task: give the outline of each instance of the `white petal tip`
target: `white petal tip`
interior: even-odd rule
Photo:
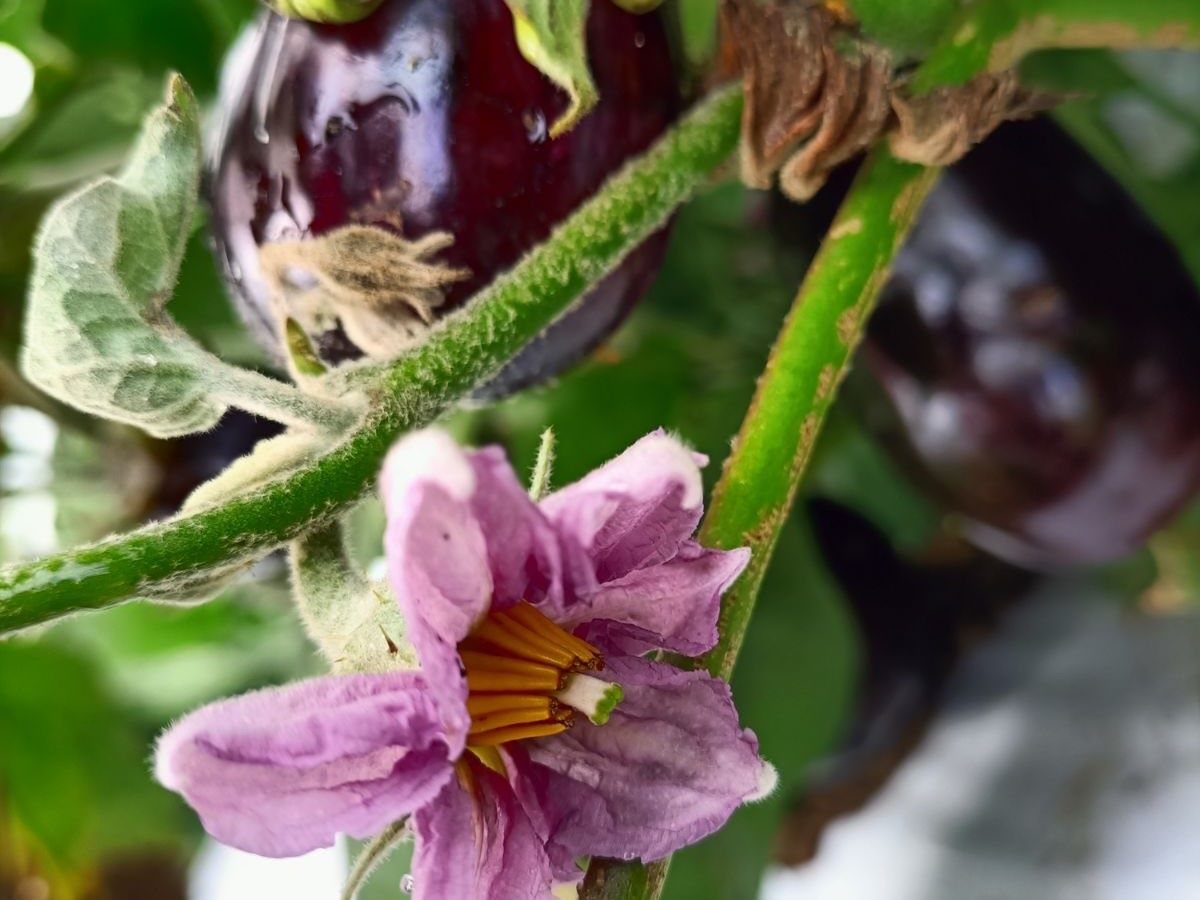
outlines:
[[[764,759],[755,790],[745,798],[747,803],[754,803],[765,799],[772,795],[778,786],[779,777],[778,772],[774,766]]]
[[[703,503],[703,482],[696,455],[677,438],[664,433],[653,435],[643,439],[642,451],[653,458],[653,465],[659,467],[664,474],[674,477],[684,488],[683,496],[681,502],[684,509],[695,509]]]
[[[411,433],[400,439],[390,451],[384,467],[383,488],[386,495],[399,497],[417,482],[436,483],[457,500],[465,502],[474,494],[476,483],[475,473],[465,453],[448,433],[438,428],[430,428]]]

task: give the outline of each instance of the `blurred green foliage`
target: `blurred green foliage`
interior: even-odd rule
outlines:
[[[1200,54],[1185,51],[1131,52],[1120,54],[1104,50],[1043,52],[1030,58],[1023,68],[1026,77],[1043,85],[1075,95],[1054,113],[1059,123],[1105,165],[1143,207],[1173,243],[1198,281],[1200,277],[1200,184],[1200,64]]]
[[[172,842],[187,819],[173,797],[145,776],[146,749],[153,732],[125,714],[119,699],[106,691],[94,664],[82,656],[49,642],[32,643],[14,640],[0,643],[0,774],[7,811],[27,829],[59,867],[84,866],[113,851]]]
[[[132,605],[66,623],[30,641],[0,643],[0,813],[34,838],[42,865],[65,871],[86,868],[115,849],[152,842],[187,846],[199,837],[194,819],[150,781],[146,760],[153,735],[171,716],[216,697],[309,674],[319,666],[290,610],[280,567],[269,564],[217,602],[191,609]],[[189,464],[124,431],[87,422],[29,393],[13,370],[30,243],[45,204],[66,189],[119,163],[146,109],[158,98],[166,68],[180,69],[207,100],[213,98],[221,55],[255,9],[254,0],[0,0],[0,40],[20,48],[38,67],[32,107],[0,136],[0,404],[38,405],[62,425],[53,459],[54,483],[45,489],[57,505],[59,541],[72,544],[127,525],[145,514],[168,466]],[[657,426],[675,430],[712,459],[705,478],[714,481],[814,247],[781,245],[770,233],[764,197],[724,183],[681,211],[663,273],[643,307],[601,353],[556,382],[486,409],[459,413],[450,424],[465,440],[503,443],[519,468],[530,469],[542,428],[552,424],[560,437],[556,484],[568,483]],[[781,772],[781,788],[774,798],[738,813],[727,830],[675,858],[669,897],[750,897],[768,858],[778,819],[803,786],[809,764],[835,748],[849,721],[860,671],[858,636],[845,600],[825,569],[804,523],[786,529],[733,685],[745,719]],[[1129,187],[1200,272],[1200,111],[1187,106],[1141,57],[1075,52],[1040,55],[1028,70],[1042,82],[1089,94],[1061,108],[1059,119]],[[824,437],[807,490],[839,499],[865,513],[903,550],[917,552],[941,526],[940,514],[902,478],[848,410],[838,409]],[[262,364],[263,358],[232,315],[200,229],[193,239],[172,308],[182,323],[207,346],[234,361]],[[1156,169],[1136,140],[1136,118],[1111,112],[1132,102],[1171,122],[1196,140],[1194,151]],[[677,0],[672,9],[690,59],[703,60],[713,48],[715,0]],[[377,505],[367,504],[355,520],[355,544],[364,562],[378,555],[381,521]],[[393,896],[407,866],[402,853],[369,888],[368,900]],[[906,4],[853,3],[865,19],[902,15]],[[25,489],[6,485],[0,510]],[[929,35],[913,32],[914,48]]]

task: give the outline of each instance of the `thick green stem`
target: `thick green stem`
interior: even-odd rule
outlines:
[[[918,93],[941,85],[962,83],[982,71],[1006,70],[1034,50],[1054,48],[1111,47],[1115,48],[1200,46],[1200,4],[1193,0],[987,0],[967,6],[948,34],[920,65],[911,84]]]
[[[702,666],[717,677],[730,677],[765,573],[824,420],[894,256],[934,182],[937,172],[897,161],[881,148],[875,149],[837,217],[778,338],[769,363],[714,494],[701,535],[704,544],[721,547],[749,546],[755,551],[749,569],[723,599],[717,646],[701,660],[675,659],[676,664]],[[966,81],[980,72],[1008,68],[1034,50],[1053,47],[1168,47],[1200,44],[1200,6],[1193,0],[1156,0],[1143,4],[1120,0],[982,0],[969,6],[912,77],[912,88],[918,92]],[[670,859],[647,865],[597,859],[588,870],[580,900],[654,900],[662,894]]]
[[[700,661],[715,677],[730,678],[761,585],[781,528],[788,515],[823,424],[895,256],[935,180],[938,171],[899,161],[879,147],[863,168],[831,228],[780,333],[714,495],[700,536],[704,545],[726,548],[750,546],[754,554],[747,570],[722,601],[718,644]]]
[[[550,239],[480,295],[462,314],[448,318],[420,348],[375,374],[371,413],[331,452],[245,496],[191,515],[0,572],[0,633],[48,621],[76,611],[102,609],[149,592],[161,596],[182,579],[239,559],[256,557],[335,517],[362,496],[374,479],[387,449],[401,432],[427,423],[497,370],[664,221],[732,153],[737,141],[741,107],[740,91],[728,87],[713,94],[686,117],[648,153],[630,163],[563,224]]]
[[[896,160],[881,146],[872,153],[838,214],[782,328],[710,505],[700,538],[704,545],[726,548],[749,546],[753,553],[749,568],[723,599],[717,646],[701,660],[674,659],[681,666],[706,667],[715,677],[730,678],[764,576],[822,426],[894,258],[938,172]],[[591,867],[581,897],[590,900],[650,900],[661,895],[669,860],[647,866],[600,860]]]

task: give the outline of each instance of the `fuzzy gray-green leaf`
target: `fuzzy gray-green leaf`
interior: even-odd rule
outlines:
[[[165,103],[148,117],[132,157],[119,177],[101,179],[56,204],[46,217],[37,243],[28,306],[22,363],[26,375],[47,393],[93,414],[139,426],[155,436],[171,437],[215,426],[226,405],[210,397],[208,372],[203,354],[163,311],[173,289],[194,216],[201,165],[200,136],[197,103],[182,77],[171,77]]]

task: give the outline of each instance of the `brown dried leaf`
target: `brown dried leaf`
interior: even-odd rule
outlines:
[[[722,9],[721,74],[742,76],[745,92],[740,159],[742,179],[750,187],[769,189],[777,171],[782,192],[799,202],[811,198],[833,170],[888,135],[893,153],[903,159],[931,166],[953,163],[1005,120],[1029,117],[1052,107],[1064,98],[1022,87],[1014,71],[981,75],[962,86],[942,88],[913,99],[894,78],[893,62],[887,51],[860,37],[842,0],[725,0]]]
[[[768,188],[777,169],[784,192],[798,200],[808,199],[823,183],[831,170],[870,145],[884,132],[891,114],[889,95],[891,61],[886,52],[859,39],[834,10],[802,0],[784,0],[766,5],[750,0],[727,0],[722,9],[725,59],[741,70],[746,93],[741,150],[742,178],[750,187]]]
[[[1004,121],[1027,118],[1052,108],[1065,98],[1060,94],[1038,91],[1022,86],[1015,71],[981,74],[962,86],[940,88],[918,97],[908,97],[899,85],[893,90],[891,103],[898,123],[889,136],[889,148],[898,158],[929,166],[946,166],[958,160]]]
[[[434,321],[436,309],[444,302],[444,291],[449,285],[469,277],[471,273],[436,262],[432,258],[453,243],[453,235],[437,231],[412,242],[383,229],[353,224],[315,238],[266,244],[260,249],[260,261],[265,278],[271,286],[281,333],[290,318],[309,335],[320,335],[340,325],[349,339],[370,356],[382,358],[392,357],[413,343]]]

